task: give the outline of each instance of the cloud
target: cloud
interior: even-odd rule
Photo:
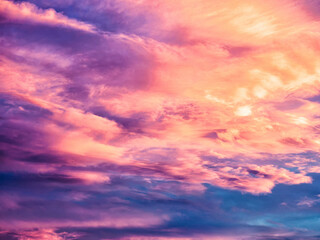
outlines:
[[[125,238],[232,239],[240,235],[244,239],[280,239],[318,236],[314,219],[319,169],[319,88],[320,63],[318,57],[319,41],[317,15],[309,9],[314,3],[291,1],[193,1],[133,1],[129,0],[61,1],[5,1],[0,2],[1,25],[0,70],[1,91],[0,96],[0,148],[1,182],[4,187],[0,200],[4,207],[0,213],[6,217],[0,224],[5,238],[77,238],[82,239]],[[300,223],[299,216],[304,216]]]
[[[315,199],[305,198],[304,199],[298,202],[297,205],[298,206],[312,207],[313,205],[320,201],[319,199]]]
[[[74,233],[67,233],[65,232],[57,233],[52,229],[40,229],[38,230],[31,230],[15,232],[4,232],[0,233],[0,237],[2,235],[8,239],[14,239],[18,240],[29,239],[46,239],[59,240],[68,239],[66,240],[76,239],[80,236],[79,235]]]
[[[67,27],[84,31],[90,32],[94,32],[95,28],[94,26],[78,21],[74,19],[70,19],[62,14],[57,12],[53,9],[48,9],[46,10],[40,9],[35,5],[31,3],[26,2],[16,3],[9,1],[5,0],[0,3],[0,12],[3,17],[8,21],[27,22],[38,24],[44,24],[60,26]]]

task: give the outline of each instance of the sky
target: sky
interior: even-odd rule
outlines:
[[[320,37],[320,1],[313,0],[60,0],[0,0],[0,240],[104,240],[109,239],[132,240],[320,240]]]

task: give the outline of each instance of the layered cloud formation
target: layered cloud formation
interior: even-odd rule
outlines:
[[[0,239],[236,239],[318,239],[320,191],[317,187],[320,181],[319,147],[320,119],[320,87],[319,32],[320,6],[317,1],[273,0],[220,1],[190,0],[179,1],[123,0],[41,0],[17,1],[1,0],[0,5],[0,82],[0,154],[1,182]]]

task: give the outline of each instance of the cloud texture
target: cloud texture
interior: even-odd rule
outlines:
[[[320,235],[318,227],[319,220],[320,144],[320,90],[319,29],[320,9],[317,1],[275,0],[216,1],[196,0],[173,1],[129,0],[40,0],[18,1],[1,0],[0,5],[0,182],[0,239],[53,239],[243,239],[318,239]]]

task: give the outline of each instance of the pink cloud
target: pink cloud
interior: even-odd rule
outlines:
[[[69,18],[60,13],[57,13],[54,9],[50,9],[44,10],[39,8],[35,5],[31,3],[26,2],[18,3],[14,3],[10,1],[5,0],[0,3],[0,11],[9,21],[14,20],[12,21],[22,22],[24,21],[37,24],[37,23],[50,25],[67,27],[89,32],[95,32],[95,27],[89,24],[77,21],[77,20]]]
[[[69,18],[51,9],[43,10],[30,3],[17,3],[3,1],[0,6],[9,20],[66,27],[90,32],[104,44],[112,46],[104,55],[98,55],[105,50],[100,45],[85,54],[70,54],[60,46],[42,45],[33,49],[23,46],[7,48],[13,56],[33,61],[14,62],[10,57],[2,57],[3,63],[1,73],[4,90],[18,96],[35,105],[50,110],[53,114],[41,124],[41,128],[45,133],[50,151],[83,160],[73,164],[94,165],[100,163],[118,164],[129,169],[125,174],[134,174],[132,168],[139,169],[145,174],[164,179],[179,179],[190,184],[210,183],[217,186],[255,193],[269,193],[277,183],[291,184],[310,183],[311,179],[306,174],[315,170],[317,166],[306,168],[300,173],[293,173],[280,166],[259,163],[259,158],[265,160],[264,154],[287,154],[318,150],[320,143],[317,139],[319,120],[314,114],[319,104],[305,99],[319,94],[314,86],[319,82],[320,64],[316,53],[319,48],[317,41],[319,37],[312,31],[317,24],[297,5],[291,5],[285,1],[281,6],[276,2],[251,1],[244,3],[237,1],[218,2],[209,4],[204,1],[196,2],[190,0],[181,2],[123,1],[123,8],[128,7],[132,16],[148,8],[154,17],[146,16],[155,31],[148,27],[148,21],[143,25],[150,34],[138,36],[133,34],[102,34],[92,25]],[[176,34],[188,39],[183,43],[168,43],[156,34],[168,33],[178,28],[183,28]],[[234,158],[237,162],[226,170],[217,163],[203,160],[202,156],[213,156],[219,159]],[[45,70],[32,62],[41,62],[53,66],[51,70]],[[290,162],[291,166],[301,167],[306,159],[300,159],[298,163]],[[244,169],[249,168],[260,173],[251,177]],[[176,155],[168,157],[167,148],[176,149]],[[99,176],[88,176],[86,180],[99,181]],[[208,169],[209,163],[219,170]],[[253,159],[258,159],[254,164],[248,163]],[[106,65],[96,64],[97,59]],[[110,58],[116,61],[102,62]],[[150,63],[146,66],[139,62]],[[27,112],[20,106],[21,112]],[[163,11],[168,13],[164,18]]]
[[[64,232],[60,233],[56,233],[54,229],[37,229],[39,230],[34,230],[18,231],[14,233],[18,240],[29,240],[34,239],[53,240],[63,240],[67,239],[68,240],[76,239],[81,235],[74,233],[66,233]]]

